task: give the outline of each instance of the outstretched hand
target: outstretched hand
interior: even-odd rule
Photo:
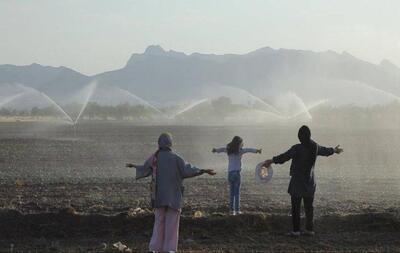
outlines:
[[[262,153],[262,149],[257,149],[256,153],[262,154],[260,153]]]
[[[216,153],[217,149],[216,151],[216,148],[213,148],[212,151],[212,153]]]
[[[339,147],[341,146],[339,145],[337,145],[334,149],[334,153],[339,154],[343,152],[343,149]]]
[[[271,159],[269,159],[265,161],[264,166],[264,167],[268,167],[267,168],[271,166],[272,163],[273,165],[273,160]]]
[[[212,176],[216,175],[216,172],[214,170],[210,169],[201,169],[200,172],[202,174],[208,174]]]

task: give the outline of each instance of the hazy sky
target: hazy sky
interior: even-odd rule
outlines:
[[[276,48],[308,49],[318,51],[331,49],[339,52],[346,51],[362,59],[376,63],[385,58],[400,66],[400,1],[396,0],[259,0],[244,0],[240,1],[230,0],[180,0],[141,0],[4,0],[0,0],[0,64],[7,63],[21,65],[37,62],[44,65],[67,66],[86,74],[93,74],[122,67],[133,53],[141,53],[148,45],[158,44],[167,49],[172,49],[189,53],[195,52],[210,53],[244,53],[265,46]]]

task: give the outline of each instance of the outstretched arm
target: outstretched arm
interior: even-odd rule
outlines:
[[[146,160],[146,161],[143,165],[139,165],[131,163],[127,163],[126,166],[126,167],[131,168],[135,168],[136,170],[136,179],[139,179],[147,177],[151,175],[152,171],[151,160],[153,158],[150,158]]]
[[[289,150],[279,155],[274,157],[271,159],[265,161],[265,166],[268,167],[273,163],[278,164],[282,164],[291,159],[292,159],[295,153],[295,149],[293,145]]]
[[[126,167],[129,168],[133,168],[137,169],[140,165],[135,164],[131,163],[126,163]]]
[[[220,148],[213,148],[212,151],[214,153],[226,153],[227,151],[228,150],[224,147]]]
[[[179,169],[183,178],[188,178],[197,176],[201,175],[205,173],[210,175],[214,175],[216,174],[213,170],[209,169],[200,169],[191,165],[192,164],[186,164],[184,160],[180,157],[178,157],[178,161],[177,161]]]
[[[249,153],[253,153],[257,154],[257,153],[261,154],[262,153],[262,149],[248,148],[243,148],[242,150],[241,148],[241,152],[242,154]]]
[[[343,152],[343,149],[339,147],[341,146],[339,145],[338,145],[334,148],[329,148],[322,146],[319,145],[318,148],[318,155],[321,156],[329,156],[335,154],[333,153],[339,154]]]
[[[143,165],[139,165],[134,163],[126,163],[125,167],[126,166],[128,168],[133,168],[138,169],[142,167],[147,167],[151,166],[151,164],[153,156],[152,156],[148,158]]]

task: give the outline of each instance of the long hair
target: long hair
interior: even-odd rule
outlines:
[[[301,126],[298,132],[298,136],[300,143],[306,147],[309,150],[310,154],[310,160],[312,165],[314,165],[317,156],[316,151],[317,153],[317,145],[311,138],[311,132],[308,126],[304,125],[302,126]]]
[[[227,154],[239,154],[241,143],[242,145],[243,140],[242,138],[238,136],[234,136],[234,137],[230,143],[228,143],[226,148],[227,150]]]

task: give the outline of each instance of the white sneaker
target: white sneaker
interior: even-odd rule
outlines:
[[[297,238],[298,237],[302,234],[298,231],[299,232],[291,231],[288,233],[287,234],[288,236]]]
[[[240,211],[236,211],[236,215],[240,215],[244,213]]]
[[[315,233],[316,232],[312,231],[305,230],[302,234],[306,236],[311,236],[311,237],[315,235]]]
[[[230,215],[235,216],[236,216],[236,211],[230,211]]]

